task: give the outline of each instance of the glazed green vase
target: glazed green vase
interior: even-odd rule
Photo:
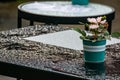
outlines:
[[[83,44],[84,54],[84,60],[85,62],[96,63],[104,62],[105,60],[105,54],[106,44],[106,40],[103,40],[94,42],[86,40],[83,40]]]
[[[72,0],[72,4],[75,5],[88,5],[89,4],[89,0]]]

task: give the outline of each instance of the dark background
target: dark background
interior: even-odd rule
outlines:
[[[31,1],[36,1],[36,0],[0,0],[0,31],[5,30],[7,30],[17,28],[17,6],[22,3],[24,2]],[[90,2],[99,3],[107,5],[112,7],[115,8],[116,12],[115,16],[116,14],[114,21],[113,19],[112,32],[120,32],[120,0],[90,0]],[[26,27],[28,25],[28,21],[24,20],[23,19],[24,24],[22,25]],[[41,2],[42,0],[37,0]],[[72,25],[73,27],[77,25]],[[44,1],[46,0],[43,0],[43,2]],[[69,26],[71,25],[66,25]]]

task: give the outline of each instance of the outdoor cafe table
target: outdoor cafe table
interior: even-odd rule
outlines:
[[[107,18],[107,22],[109,23],[109,27],[108,30],[111,34],[112,23],[112,19],[113,21],[115,17],[115,10],[114,8],[110,6],[97,3],[89,3],[89,5],[72,5],[72,1],[34,1],[32,2],[26,2],[19,5],[18,6],[18,28],[21,28],[22,26],[22,19],[24,19],[30,21],[30,25],[34,25],[32,24],[37,21],[38,22],[40,22],[48,24],[67,24],[71,25],[75,24],[79,24],[79,22],[85,22],[83,23],[87,22],[87,18],[89,17],[93,17],[106,16]]]
[[[53,33],[66,30],[71,30],[71,28],[64,27],[60,26],[48,25],[35,25],[37,26],[32,26],[16,29],[14,29],[6,31],[1,31],[0,34],[0,74],[3,75],[14,77],[19,79],[28,80],[41,80],[39,79],[46,80],[78,80],[82,79],[99,80],[105,80],[103,79],[110,80],[120,80],[120,69],[119,71],[120,65],[120,43],[113,44],[111,45],[107,45],[106,52],[106,59],[104,63],[96,64],[98,63],[92,64],[88,63],[84,63],[83,58],[83,52],[79,50],[70,49],[68,48],[60,47],[53,45],[45,44],[41,42],[36,42],[24,39],[24,38],[32,36],[41,35],[51,33]]]

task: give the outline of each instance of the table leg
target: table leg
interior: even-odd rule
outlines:
[[[111,35],[112,25],[112,21],[108,21],[109,26],[108,27],[108,31]]]
[[[20,28],[21,28],[22,24],[21,21],[22,23],[22,17],[21,19],[18,15],[18,20],[17,27]]]
[[[30,25],[31,27],[34,23],[34,22],[30,20]]]

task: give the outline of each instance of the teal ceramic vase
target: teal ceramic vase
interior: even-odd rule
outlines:
[[[72,0],[72,4],[75,5],[88,5],[89,4],[89,0]]]
[[[83,44],[84,54],[84,60],[85,62],[96,63],[104,62],[105,58],[105,54],[106,44],[106,40],[103,40],[94,42],[86,40],[83,40]]]

